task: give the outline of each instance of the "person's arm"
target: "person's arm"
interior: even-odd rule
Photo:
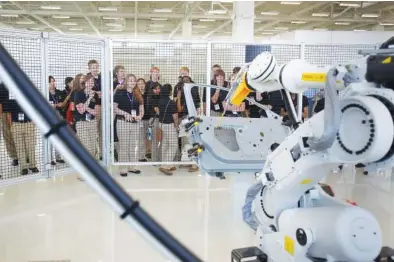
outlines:
[[[178,113],[174,113],[172,116],[174,121],[174,125],[177,130],[179,130],[179,120]]]
[[[307,97],[305,96],[303,96],[303,118],[305,118],[305,119],[309,117],[309,102]]]
[[[91,114],[92,115],[96,116],[98,112],[97,107],[96,105],[94,108],[92,108],[89,106],[91,102],[92,99],[95,98],[95,92],[91,92],[89,95],[88,99],[87,100],[84,105],[87,112]]]
[[[181,91],[182,93],[181,89],[178,89],[176,98],[175,103],[176,101],[177,112],[180,113],[183,111],[182,101],[181,97],[182,99]]]
[[[211,98],[211,100],[214,104],[218,103],[218,102],[220,91],[219,89],[216,89],[215,92]]]
[[[142,104],[140,105],[139,106],[139,114],[135,119],[139,121],[140,120],[143,118],[144,114],[144,105]]]
[[[125,111],[120,109],[119,106],[120,101],[121,103],[121,93],[118,93],[114,95],[114,99],[113,106],[114,114],[116,115],[126,117],[124,118],[128,121],[131,120],[131,114]]]

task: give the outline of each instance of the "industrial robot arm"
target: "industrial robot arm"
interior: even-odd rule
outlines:
[[[381,230],[377,221],[369,212],[327,195],[317,184],[340,163],[363,163],[376,165],[393,161],[394,113],[394,90],[387,88],[377,88],[376,83],[368,83],[354,76],[350,78],[354,83],[347,87],[341,100],[332,95],[327,108],[302,124],[268,156],[258,181],[248,193],[254,195],[259,188],[251,209],[254,220],[249,222],[254,228],[257,222],[257,231],[259,238],[259,247],[268,257],[270,261],[330,261],[372,261],[379,255],[382,243]],[[333,70],[312,66],[300,60],[295,60],[281,67],[273,66],[274,58],[264,52],[252,62],[228,100],[234,104],[239,104],[250,91],[262,92],[282,89],[296,93],[302,93],[306,88],[315,87],[320,88],[326,85],[326,93],[345,86],[345,81],[349,78],[350,66],[345,67],[337,66]],[[335,124],[330,128],[335,131],[325,135],[329,117],[333,118]],[[352,65],[362,71],[367,69],[366,64]],[[331,117],[327,113],[327,109],[336,105],[338,110],[333,109]]]

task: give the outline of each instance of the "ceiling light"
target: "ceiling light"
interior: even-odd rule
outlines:
[[[106,26],[113,27],[123,27],[123,25],[121,24],[111,23],[107,23]]]
[[[226,3],[231,3],[234,1],[232,0],[222,0],[219,2]]]
[[[357,32],[363,32],[367,30],[362,29],[355,29],[352,31]]]
[[[394,24],[392,23],[380,23],[381,26],[393,26]]]
[[[164,25],[162,24],[150,24],[149,27],[156,28],[164,28]]]
[[[32,28],[29,28],[29,30],[40,31],[43,29],[41,28],[36,27]]]
[[[288,5],[297,5],[301,4],[301,2],[291,1],[282,1],[281,4]]]
[[[362,14],[361,17],[368,18],[374,18],[379,17],[379,14],[375,14],[369,13],[371,14]]]
[[[201,19],[198,21],[205,22],[214,22],[217,20],[213,19]]]
[[[60,24],[67,26],[75,26],[78,24],[75,22],[63,22]]]
[[[2,17],[18,17],[18,15],[16,14],[1,14]]]
[[[287,30],[290,28],[286,27],[275,27],[275,30]]]
[[[0,192],[0,196],[4,195],[4,192]],[[1,8],[1,7],[0,6],[0,8]]]
[[[117,8],[115,7],[99,7],[98,10],[101,11],[117,11]]]
[[[84,29],[80,28],[69,28],[70,31],[81,31]]]
[[[156,30],[148,30],[149,33],[159,33],[162,31]]]
[[[39,217],[42,217],[47,215],[45,213],[41,213],[36,215]]]
[[[59,6],[41,6],[41,9],[48,10],[59,10],[62,8]]]
[[[350,25],[350,23],[348,22],[335,22],[335,25]]]
[[[263,21],[261,20],[254,20],[254,23],[261,23]]]
[[[329,29],[325,28],[314,28],[315,31],[326,31]]]
[[[275,33],[269,32],[262,32],[263,35],[273,35]]]
[[[167,18],[151,18],[152,21],[166,21],[169,19]]]
[[[317,17],[327,17],[331,14],[327,13],[313,13],[312,16]]]
[[[118,20],[123,18],[117,17],[102,17],[103,20]]]
[[[0,7],[1,8],[2,8],[1,4]]]
[[[362,6],[358,3],[346,2],[342,2],[338,5],[348,7],[359,7]]]
[[[232,34],[232,32],[230,31],[225,31],[222,33],[228,34]]]
[[[268,12],[263,11],[262,13],[261,11],[261,15],[278,15],[279,13],[280,12],[274,11],[266,11]]]
[[[109,31],[114,32],[119,32],[124,30],[121,28],[112,28],[114,29],[109,29]]]
[[[52,18],[57,19],[69,19],[70,17],[71,16],[59,15],[53,15]]]
[[[211,14],[226,14],[227,12],[227,11],[222,9],[219,9],[215,10],[209,10],[208,13]]]
[[[172,9],[168,8],[163,8],[159,9],[154,9],[153,11],[157,13],[171,13],[172,11]]]
[[[199,29],[204,29],[208,27],[204,25],[203,25],[194,25],[191,27]]]
[[[291,21],[292,24],[304,24],[307,22],[305,21]]]
[[[16,24],[22,25],[26,25],[35,24],[35,22],[33,21],[26,20],[24,21],[16,21]]]

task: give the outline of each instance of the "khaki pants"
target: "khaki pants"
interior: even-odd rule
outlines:
[[[218,112],[211,110],[210,112],[210,116],[213,117],[218,117],[222,115],[222,112]]]
[[[80,121],[76,122],[76,124],[77,136],[82,144],[89,152],[94,158],[96,153],[97,147],[97,120],[93,120],[91,121]]]
[[[34,124],[30,122],[25,123],[21,123],[13,122],[11,128],[11,132],[14,139],[18,158],[19,160],[21,169],[33,168],[36,167],[36,163],[35,152],[37,139],[36,134],[36,128]],[[27,164],[27,159],[29,159],[29,164]]]
[[[160,124],[157,118],[156,118],[153,125],[152,130],[151,150],[152,156],[152,162],[160,162],[161,160],[161,154],[160,152],[161,148],[158,141],[157,140],[157,128],[160,127]]]
[[[141,149],[140,147],[141,143],[140,139],[141,135],[141,127],[142,123],[140,122],[135,123],[129,122],[122,120],[118,120],[117,125],[117,130],[118,134],[120,151],[119,154],[119,162],[130,162],[137,163],[139,158]],[[129,167],[126,166],[124,170],[121,170],[121,172],[126,171],[127,173],[127,168],[131,169],[135,166]]]
[[[12,159],[16,159],[18,158],[17,153],[16,146],[12,135],[10,123],[8,122],[7,117],[10,113],[2,113],[2,128],[4,141],[6,148],[8,156]]]
[[[160,123],[159,125],[162,129],[161,153],[161,161],[164,162],[173,162],[178,148],[178,134],[175,127],[173,123],[169,124],[162,124]]]
[[[151,147],[151,140],[147,140],[146,133],[149,124],[149,120],[143,120],[141,121],[140,132],[140,159],[145,159],[145,157],[146,153],[151,152],[148,150],[148,146]]]
[[[99,112],[99,114],[96,119],[97,119],[98,138],[98,148],[99,158],[103,157],[102,156],[102,145],[103,141],[102,134],[102,125],[101,108]]]

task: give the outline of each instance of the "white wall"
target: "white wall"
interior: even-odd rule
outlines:
[[[285,33],[270,38],[270,40],[282,40],[293,41],[297,43],[306,42],[304,43],[323,44],[376,44],[381,43],[385,41],[394,35],[394,31],[370,31],[364,32],[342,31],[323,31],[301,30],[297,30],[297,31]]]

